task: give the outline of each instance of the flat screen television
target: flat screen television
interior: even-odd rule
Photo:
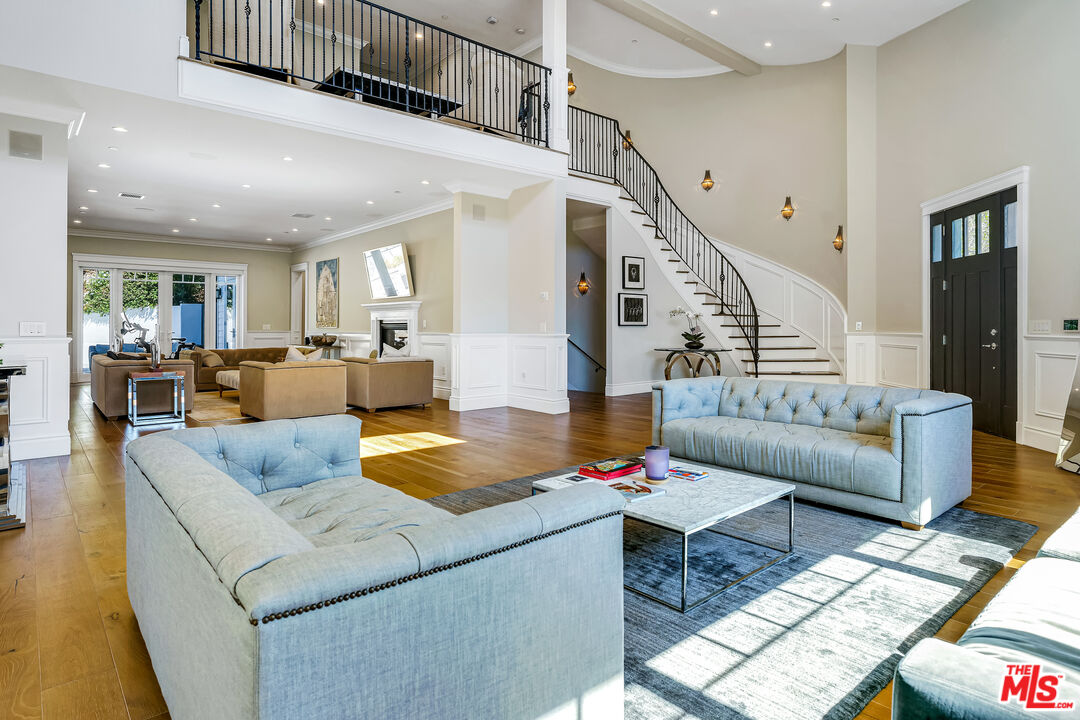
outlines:
[[[385,299],[407,297],[414,295],[407,252],[405,246],[401,243],[371,250],[364,252],[365,265],[369,281],[372,299]]]

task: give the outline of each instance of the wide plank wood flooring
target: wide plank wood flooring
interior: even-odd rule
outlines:
[[[72,456],[29,461],[29,518],[26,529],[0,533],[0,720],[11,718],[164,720],[169,717],[126,594],[125,577],[123,456],[127,442],[153,429],[134,429],[123,420],[109,423],[91,404],[88,386],[73,386],[71,401]],[[432,407],[363,414],[364,475],[420,498],[488,484],[609,455],[641,451],[650,438],[650,400],[648,394],[615,398],[571,393],[572,413],[554,417],[506,408],[455,414],[439,399]],[[1052,467],[1052,455],[986,435],[975,434],[973,495],[963,506],[982,512],[1012,517],[1039,525],[1040,530],[1015,559],[945,625],[938,636],[953,641],[1022,563],[1033,556],[1047,536],[1075,510],[1080,500],[1080,479]],[[859,716],[879,720],[889,717],[891,688],[886,688]]]

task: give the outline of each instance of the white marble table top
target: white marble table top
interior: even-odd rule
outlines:
[[[671,467],[708,471],[709,476],[696,482],[673,478],[661,485],[665,492],[657,497],[648,497],[626,504],[624,516],[686,534],[693,533],[782,497],[795,490],[795,485],[760,476],[672,458]],[[533,481],[533,489],[540,491],[558,490],[577,484],[563,479],[577,473],[572,472]],[[629,480],[644,482],[644,473],[638,473],[618,478],[622,481]]]

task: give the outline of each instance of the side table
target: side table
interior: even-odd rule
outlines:
[[[185,415],[184,374],[180,372],[164,371],[131,372],[128,379],[128,419],[133,426],[179,422],[184,422]],[[145,383],[153,382],[172,382],[173,388],[173,407],[171,412],[168,411],[139,415],[138,402],[139,387]]]
[[[654,351],[669,353],[665,359],[665,380],[671,380],[671,369],[681,360],[685,362],[691,373],[691,377],[696,378],[700,376],[702,367],[707,364],[714,376],[719,374],[720,360],[719,353],[731,352],[731,348],[707,348],[691,349],[684,347],[680,348],[655,348]],[[693,363],[696,358],[696,365]]]

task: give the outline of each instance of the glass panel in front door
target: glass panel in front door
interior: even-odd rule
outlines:
[[[206,276],[183,273],[175,273],[172,277],[172,351],[176,352],[179,339],[183,338],[186,342],[205,347],[203,341],[206,287]]]
[[[159,282],[158,273],[141,271],[123,271],[122,282],[121,332],[123,336],[123,350],[130,352],[148,352],[150,342],[157,338],[159,323]]]
[[[112,340],[110,327],[111,299],[111,271],[100,269],[83,269],[82,325],[81,344],[79,351],[81,373],[89,373],[91,369],[91,359],[93,355],[106,353],[110,348]]]
[[[215,348],[230,349],[238,347],[237,343],[236,312],[237,276],[216,276],[215,291]]]

